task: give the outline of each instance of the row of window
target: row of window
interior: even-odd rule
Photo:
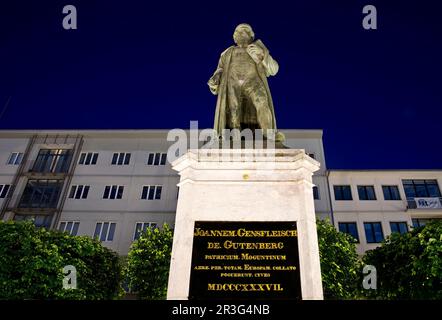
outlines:
[[[95,152],[84,152],[80,154],[79,163],[81,165],[97,165],[98,156],[99,154]],[[157,153],[149,153],[147,159],[147,165],[166,165],[167,153]],[[131,155],[130,153],[114,153],[112,159],[112,164],[119,164],[117,165],[129,164]],[[12,152],[7,162],[8,165],[19,165],[23,158],[23,152]],[[309,153],[309,156],[315,159],[315,153]]]
[[[109,242],[113,241],[115,232],[117,225],[115,222],[97,222],[93,236],[95,238],[101,241]],[[384,239],[384,235],[381,222],[364,222],[364,229],[367,243],[381,243]],[[338,227],[340,232],[343,232],[351,235],[355,240],[355,242],[359,243],[359,234],[356,222],[339,222]],[[77,235],[80,223],[79,221],[61,221],[59,225],[59,231],[66,232],[75,236]],[[133,236],[133,240],[137,240],[141,235],[144,232],[149,228],[156,228],[158,224],[150,222],[136,222]],[[408,227],[407,222],[390,222],[390,228],[392,233],[398,232],[402,234],[408,232]],[[412,219],[413,227],[420,227],[426,224],[429,219]]]
[[[384,235],[381,222],[364,222],[364,229],[367,243],[381,243],[384,239]],[[356,222],[339,222],[338,225],[339,231],[349,234],[355,239],[355,242],[360,243],[359,234]],[[408,232],[408,227],[407,222],[390,222],[391,233],[395,233],[397,232],[402,234]],[[413,227],[415,228],[423,226],[428,222],[428,219],[412,219]]]
[[[65,168],[65,166],[69,164],[68,161],[63,161],[71,155],[71,149],[41,149],[35,162],[32,171],[45,172],[62,172]],[[146,164],[154,166],[165,165],[167,160],[167,153],[162,153],[158,152],[156,153],[149,153],[146,159]],[[84,152],[80,154],[78,165],[96,165],[98,160],[99,153],[93,152]],[[121,153],[113,153],[111,164],[114,165],[130,165],[131,153],[119,152]],[[7,161],[7,165],[19,165],[23,158],[23,152],[12,152]]]
[[[102,241],[113,241],[116,228],[117,227],[115,222],[106,221],[104,222],[97,222],[93,236],[95,238],[97,238]],[[364,222],[364,230],[367,243],[380,243],[384,239],[384,235],[381,222]],[[19,221],[23,220],[34,219],[35,226],[49,228],[53,216],[47,215],[25,215],[15,214],[14,220]],[[359,243],[359,234],[357,224],[356,222],[339,222],[338,227],[339,231],[349,234]],[[67,232],[72,235],[77,235],[80,223],[79,221],[60,221],[58,229],[63,232]],[[150,222],[136,222],[133,240],[137,240],[144,231],[150,227],[154,228],[158,224]],[[401,221],[390,222],[390,228],[392,233],[398,232],[402,234],[408,232],[408,227],[407,222]],[[433,219],[425,218],[412,218],[412,224],[413,228],[421,227]]]
[[[407,199],[412,199],[418,197],[441,197],[440,190],[436,180],[403,180],[404,191]],[[335,200],[353,200],[351,185],[333,185]],[[357,188],[359,200],[377,200],[375,189],[373,185],[358,185]],[[398,185],[383,185],[382,188],[384,200],[401,200],[399,189]]]
[[[72,149],[40,149],[36,159],[31,169],[30,168],[30,172],[41,172],[62,173],[67,172],[69,168],[71,162],[72,156]],[[13,152],[8,159],[7,164],[10,165],[18,165],[22,162],[23,158],[23,153],[19,152]]]
[[[335,200],[353,200],[351,189],[351,185],[333,185],[334,190]],[[358,192],[359,200],[377,200],[375,191],[374,186],[364,186],[358,185],[357,188]],[[401,200],[399,191],[398,186],[382,186],[383,194],[384,196],[384,200]]]
[[[39,201],[38,199],[44,199],[44,203],[48,202],[47,199],[54,199],[53,194],[58,195],[63,182],[59,180],[29,180],[24,192],[25,197],[22,199],[27,199],[26,203],[35,203]],[[141,199],[148,200],[157,200],[161,199],[162,185],[148,185],[143,187],[141,195]],[[87,199],[90,188],[90,185],[72,185],[68,198],[72,199]],[[103,195],[103,199],[122,199],[124,190],[124,186],[110,185],[112,186],[106,186]],[[6,184],[0,185],[0,198],[5,198],[9,189],[10,185]],[[315,200],[320,199],[319,194],[319,190],[317,186],[313,186],[313,195]]]
[[[29,180],[20,202],[20,207],[35,207],[38,203],[38,207],[52,207],[58,199],[58,196],[63,182],[60,180],[43,180]],[[143,187],[141,195],[141,199],[153,200],[157,200],[161,199],[162,185],[152,185]],[[124,186],[114,185],[105,186],[103,195],[103,199],[122,199],[124,190]],[[72,185],[69,195],[69,199],[87,199],[90,187],[87,185]],[[353,200],[350,185],[334,185],[335,200]],[[358,186],[358,190],[359,200],[377,200],[373,186]],[[401,200],[398,188],[398,186],[382,186],[384,196],[384,200]],[[11,185],[5,184],[0,184],[0,198],[5,198]],[[320,200],[319,187],[313,186],[313,196],[315,200]],[[440,196],[437,192],[433,194]],[[36,204],[30,206],[29,204]]]
[[[93,238],[100,240],[100,241],[109,242],[113,241],[117,224],[114,222],[97,222],[93,236]],[[79,221],[61,221],[58,230],[62,232],[66,232],[73,236],[77,236],[80,223]],[[133,240],[137,240],[148,228],[156,228],[158,224],[150,222],[137,222],[135,225],[135,230],[133,236]]]
[[[149,153],[146,159],[146,164],[154,166],[165,165],[167,158],[167,153],[161,153]],[[111,165],[129,165],[131,158],[131,153],[119,152],[121,153],[113,153],[112,159],[111,161]],[[89,153],[81,153],[79,161],[79,165],[96,165],[98,159],[99,153],[87,152]]]
[[[160,200],[163,186],[161,185],[147,185],[143,186],[141,194],[141,199],[146,200]],[[124,190],[124,186],[118,185],[109,185],[105,187],[103,195],[103,199],[122,199]],[[69,195],[69,198],[74,199],[87,199],[87,198],[89,192],[90,186],[86,185],[72,185]]]
[[[23,192],[18,206],[21,208],[55,208],[57,205],[64,181],[55,179],[49,180],[44,179],[34,180],[29,180]],[[146,200],[160,200],[163,187],[162,185],[147,185],[142,187],[141,199]],[[124,186],[118,185],[109,185],[104,187],[103,199],[123,199]],[[87,199],[89,193],[90,187],[89,185],[72,185],[68,197],[71,199]],[[6,184],[0,184],[0,198],[5,198],[10,190],[10,185]]]
[[[26,188],[24,194],[26,194],[26,199],[33,203],[40,199],[53,199],[52,193],[59,195],[58,194],[63,183],[59,180],[29,180]],[[149,185],[142,188],[141,199],[153,200],[157,200],[161,199],[162,185]],[[87,199],[90,188],[90,185],[72,185],[68,198],[73,199]],[[106,186],[103,195],[103,199],[122,199],[124,188],[124,186],[110,185],[112,186]],[[0,198],[5,198],[9,189],[10,185],[4,184],[6,185],[0,185]],[[320,199],[318,186],[313,186],[313,195],[315,200]],[[32,196],[28,194],[32,192]]]

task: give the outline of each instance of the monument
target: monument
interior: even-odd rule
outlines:
[[[216,70],[208,82],[209,87],[212,93],[218,96],[215,113],[214,128],[220,137],[223,129],[243,129],[248,128],[255,129],[259,128],[265,131],[271,129],[276,130],[276,122],[272,98],[266,77],[276,75],[279,69],[278,63],[274,60],[261,40],[254,41],[254,33],[249,24],[241,24],[236,27],[233,37],[236,45],[230,47],[222,53]],[[275,140],[284,141],[284,135],[279,132]]]
[[[221,140],[240,139],[239,133],[245,130],[262,131],[263,140],[276,140],[276,146],[231,148],[229,143],[221,148],[216,144],[204,149],[192,149],[173,162],[172,166],[180,175],[180,191],[177,206],[172,254],[167,295],[169,299],[256,299],[260,300],[281,299],[323,299],[312,184],[312,174],[319,169],[319,163],[300,149],[291,149],[281,145],[285,136],[277,130],[274,107],[266,77],[277,74],[279,66],[261,40],[254,40],[254,33],[249,24],[241,24],[236,27],[233,37],[235,44],[222,53],[216,70],[208,82],[211,92],[217,95],[214,126],[214,137]]]

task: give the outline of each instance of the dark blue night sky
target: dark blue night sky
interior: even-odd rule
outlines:
[[[201,128],[212,127],[216,97],[211,94],[206,84],[216,67],[220,53],[231,44],[234,27],[241,22],[251,23],[257,38],[262,39],[280,65],[280,73],[269,79],[279,128],[308,129],[324,128],[324,141],[327,163],[329,168],[394,168],[419,169],[442,168],[442,10],[440,1],[359,1],[353,0],[329,1],[208,1],[204,2],[180,1],[27,1],[17,0],[0,3],[0,129],[153,128],[189,128],[189,120],[199,120]],[[78,30],[65,31],[62,27],[62,7],[68,4],[76,5],[78,12]],[[367,4],[376,5],[378,12],[378,30],[368,31],[362,28],[362,7]],[[8,107],[4,107],[10,96]]]

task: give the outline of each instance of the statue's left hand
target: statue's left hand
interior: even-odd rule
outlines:
[[[252,58],[256,63],[258,63],[262,61],[264,57],[264,50],[255,44],[251,44],[247,47],[247,51]]]

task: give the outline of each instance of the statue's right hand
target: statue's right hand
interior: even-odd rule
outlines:
[[[222,73],[223,69],[219,68],[220,69],[217,69],[210,79],[209,78],[208,84],[211,91],[214,95],[217,95],[218,87],[219,86]]]
[[[220,84],[221,72],[215,72],[209,80],[209,84],[214,85],[218,85]]]
[[[218,88],[219,84],[219,79],[218,82],[215,78],[215,76],[212,76],[209,80],[207,84],[208,84],[209,88],[212,93],[212,94],[217,95]]]
[[[218,77],[214,75],[209,79],[208,84],[211,85],[219,85],[219,77]]]

